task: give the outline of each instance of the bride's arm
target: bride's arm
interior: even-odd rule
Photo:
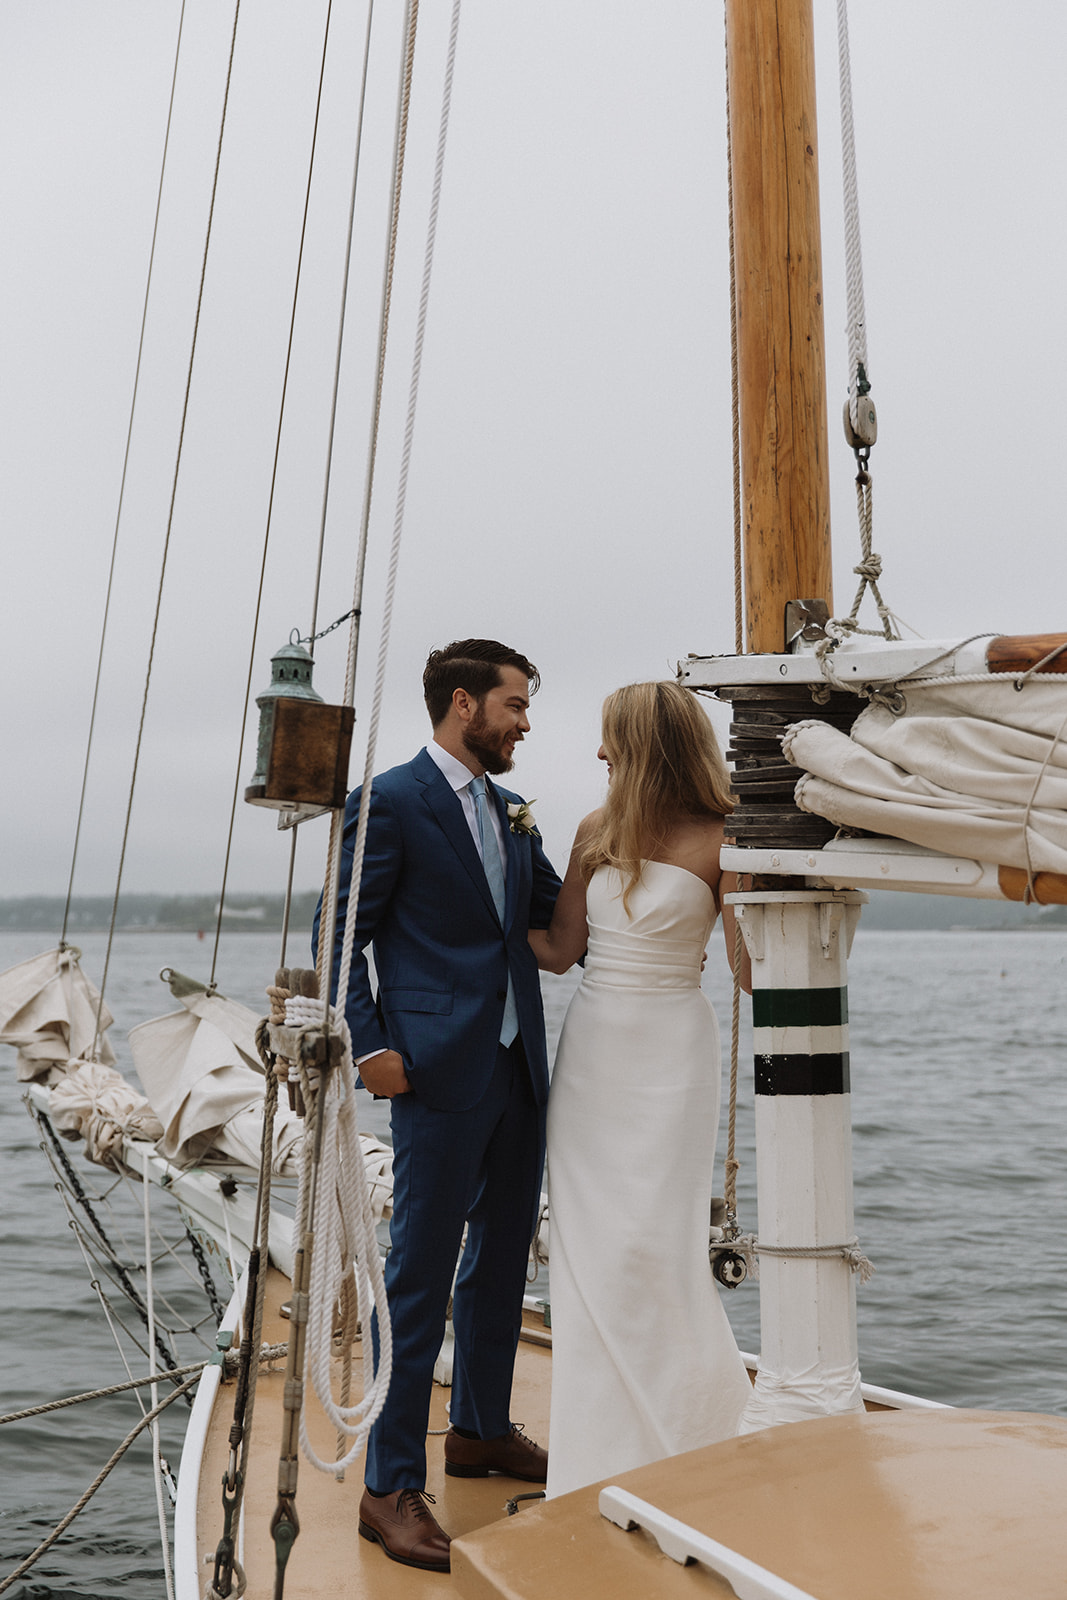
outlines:
[[[725,896],[736,891],[739,887],[737,874],[724,872],[721,876],[719,889],[722,914],[722,924],[728,960],[732,971],[734,970],[735,952],[735,931],[737,926],[734,908],[725,902]],[[748,994],[752,993],[751,961],[747,947],[743,938],[740,941],[740,963],[739,972],[741,988]]]
[[[529,930],[528,939],[541,969],[561,974],[567,971],[585,952],[588,938],[586,907],[586,886],[579,867],[580,858],[599,813],[591,813],[578,827],[567,870],[548,930]]]

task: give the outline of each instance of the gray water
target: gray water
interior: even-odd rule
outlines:
[[[856,1229],[877,1273],[858,1293],[861,1367],[865,1380],[959,1405],[1067,1413],[1067,1288],[1065,1282],[1067,1055],[1063,1014],[1067,983],[1067,933],[868,932],[860,927],[849,964]],[[125,1377],[33,1128],[18,1099],[13,1052],[3,1050],[0,1106],[0,1334],[4,1353],[0,1413]],[[10,1594],[21,1600],[158,1600],[164,1593],[146,1444],[137,1444],[60,1542]],[[0,1581],[67,1511],[138,1416],[134,1401],[121,1397],[0,1430]],[[121,1057],[124,1028],[174,1007],[156,974],[164,964],[206,979],[211,949],[193,936],[125,933],[117,938],[108,995]],[[269,934],[238,934],[224,944],[218,975],[220,989],[258,1010],[278,954]],[[740,1213],[745,1231],[755,1230],[751,1043],[743,1027],[738,1125]],[[758,1289],[749,1283],[724,1296],[741,1347],[759,1349]],[[730,1000],[727,968],[716,947],[704,978],[728,1047]],[[575,979],[545,981],[550,1044],[554,1042]],[[32,935],[0,934],[0,971],[40,950]],[[180,1458],[180,1401],[164,1418],[164,1452],[175,1468]],[[90,935],[82,940],[86,973],[99,979],[104,940]],[[384,1131],[385,1107],[369,1105],[365,1125]],[[132,1259],[141,1260],[137,1213],[130,1209]],[[725,1150],[725,1119],[716,1160]]]

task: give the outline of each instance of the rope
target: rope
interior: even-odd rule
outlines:
[[[843,189],[845,224],[846,290],[849,375],[849,415],[853,429],[858,431],[858,404],[861,394],[868,393],[866,326],[852,97],[847,8],[847,0],[837,0],[839,80],[842,133]]]
[[[1036,778],[1026,805],[1022,821],[1022,832],[1026,861],[1027,882],[1024,897],[1024,903],[1029,904],[1036,900],[1035,878],[1030,849],[1030,819],[1040,785],[1067,728],[1067,715],[1066,713],[1050,745],[1044,761]]]
[[[278,1080],[263,1044],[265,1024],[261,1022],[255,1035],[266,1072],[259,1175],[253,1227],[253,1245],[250,1252],[241,1344],[237,1362],[237,1380],[229,1439],[229,1459],[222,1483],[223,1531],[215,1552],[213,1578],[207,1594],[225,1599],[232,1594],[234,1572],[238,1578],[237,1596],[244,1593],[245,1576],[234,1550],[232,1528],[240,1523],[246,1476],[245,1464],[250,1445],[259,1363],[253,1353],[260,1349],[267,1273],[273,1134],[278,1094]]]
[[[853,1272],[858,1274],[861,1282],[869,1281],[875,1270],[871,1262],[858,1248],[858,1237],[842,1244],[821,1246],[785,1246],[769,1245],[754,1241],[752,1247],[757,1254],[796,1259],[831,1259],[842,1258]]]
[[[38,1121],[46,1132],[65,1175],[70,1191],[89,1217],[99,1241],[124,1293],[137,1311],[145,1327],[149,1329],[149,1312],[142,1297],[134,1285],[97,1217],[76,1173],[70,1163],[49,1119],[44,1113],[35,1112]],[[155,1332],[152,1342],[162,1358],[169,1377],[176,1367],[176,1358],[160,1334]]]
[[[856,632],[894,639],[899,637],[890,608],[885,603],[877,585],[882,571],[881,558],[872,550],[873,528],[873,487],[868,460],[876,437],[873,403],[861,404],[870,393],[858,193],[846,0],[837,0],[839,79],[841,113],[848,353],[848,389],[846,434],[857,461],[856,489],[862,560],[853,570],[861,580],[849,617],[833,621],[833,642],[822,646],[832,650],[841,639]],[[880,629],[861,629],[858,619],[861,602],[869,587],[881,622]]]
[[[85,1402],[107,1398],[139,1388],[150,1386],[159,1376],[150,1374],[109,1386],[83,1392],[0,1416],[0,1427],[9,1423],[24,1421]],[[201,1373],[211,1360],[200,1359],[175,1369],[168,1376],[179,1378]],[[288,1348],[287,1343],[262,1347],[258,1360],[269,1363],[284,1356]],[[227,1352],[223,1361],[226,1375],[231,1378],[237,1370],[239,1358],[238,1352]]]
[[[353,593],[352,624],[349,635],[344,698],[345,704],[354,705],[355,676],[358,653],[370,515],[375,479],[399,219],[418,8],[418,0],[406,0],[404,46],[398,92],[391,190],[391,213],[383,271],[379,321],[377,362]],[[325,1008],[330,989],[333,938],[323,938],[321,930],[335,930],[339,897],[341,847],[343,842],[343,812],[331,812],[327,875],[324,887],[317,964],[319,991]],[[371,764],[369,754],[365,774],[365,798],[369,802]],[[358,861],[362,864],[362,844],[357,824]],[[367,46],[369,50],[370,18],[368,14]],[[376,723],[372,722],[372,733],[376,740]]]
[[[151,1217],[150,1148],[147,1144],[143,1149],[142,1191],[145,1243],[145,1296],[148,1310],[149,1366],[151,1378],[150,1395],[153,1410],[158,1406],[158,1387],[154,1345],[156,1328],[154,1295]],[[151,1425],[154,1486],[167,1600],[174,1600],[173,1574],[163,1493],[162,1458],[158,1418]]]
[[[254,663],[273,519],[273,512],[297,313],[320,116],[333,0],[328,0],[320,65],[320,70],[305,190],[305,197],[291,305],[290,321],[279,406],[262,550],[260,572],[253,618],[237,757],[219,898],[209,986],[209,993],[214,991],[236,815],[241,788],[244,745],[252,693]]]
[[[736,275],[736,247],[733,200],[733,168],[730,114],[730,86],[728,28],[725,43],[727,185],[730,312],[732,456],[732,484],[735,652],[740,655],[744,650],[742,498],[740,435],[739,364]],[[741,929],[735,924],[731,1027],[731,1061],[727,1151],[724,1162],[724,1196],[726,1219],[725,1235],[734,1240],[739,1236],[736,1211],[736,1179],[741,1166],[736,1157],[736,1126],[739,1058]]]
[[[319,532],[319,539],[308,644],[312,653],[315,640],[323,635],[316,631],[325,542],[325,534],[331,481],[340,375],[354,232],[354,220],[364,122],[367,81],[374,7],[373,0],[368,4],[352,173],[337,337]],[[358,610],[354,608],[350,616],[358,616]]]
[[[56,1541],[82,1510],[140,1434],[174,1401],[186,1394],[198,1383],[200,1374],[196,1373],[141,1417],[79,1499],[48,1536],[24,1561],[0,1582],[0,1594],[6,1592],[16,1580],[23,1576]]]
[[[385,1402],[392,1368],[392,1341],[381,1258],[357,1125],[354,1069],[350,1037],[342,1011],[330,1006],[330,1032],[342,1040],[342,1061],[332,1072],[320,1074],[317,1087],[298,1062],[309,1113],[314,1099],[318,1129],[317,1213],[309,1221],[316,1237],[309,1284],[304,1379],[312,1384],[325,1413],[339,1435],[354,1441],[347,1453],[330,1462],[319,1457],[309,1440],[305,1409],[300,1416],[300,1445],[306,1457],[318,1470],[338,1476],[356,1459]],[[370,1328],[373,1314],[378,1314],[379,1358],[373,1378],[365,1384],[363,1398],[354,1406],[336,1402],[331,1392],[330,1369],[335,1304],[345,1299],[345,1285],[354,1279],[357,1292],[358,1317],[363,1328]],[[293,1029],[320,1027],[321,1002],[295,995],[286,1002],[286,1024]],[[306,1155],[300,1186],[311,1194],[310,1155]]]
[[[176,43],[164,139],[144,296],[131,402],[124,452],[93,692],[72,855],[59,945],[65,949],[87,789],[117,556],[117,552],[138,396],[152,279],[173,113],[186,1],[182,0]]]
[[[111,957],[126,851],[128,843],[143,734],[158,631],[188,413],[218,184],[241,0],[235,0],[234,15],[207,224],[179,431],[178,443],[174,468],[141,707],[113,901],[110,919],[92,1054],[94,1060],[98,1053],[104,997]]]
[[[448,129],[461,7],[461,0],[453,1],[432,192],[427,231],[417,325],[387,581],[364,779],[363,798],[359,813],[337,991],[338,995],[346,995],[355,935],[356,915],[370,805],[373,773],[396,586],[426,326]],[[410,93],[410,65],[407,74],[407,92]],[[320,959],[327,941],[320,941]],[[410,43],[410,54],[414,47],[414,31]]]
[[[731,363],[732,473],[735,649],[739,655],[744,651],[742,506],[740,437],[739,365],[736,278],[736,248],[733,202],[733,172],[730,105],[729,49],[726,42],[726,131]],[[736,1157],[736,1124],[739,1059],[741,928],[735,924],[731,1028],[731,1062],[727,1152],[724,1163],[724,1193],[727,1235],[738,1235],[736,1209],[736,1179],[741,1166]]]
[[[741,990],[740,973],[743,936],[740,927],[735,922],[734,939],[732,1023],[731,1028],[731,1059],[727,1150],[725,1160],[724,1195],[726,1219],[725,1237],[730,1238],[737,1233],[736,1200],[736,1178],[741,1166],[735,1156],[739,1049],[740,999]]]

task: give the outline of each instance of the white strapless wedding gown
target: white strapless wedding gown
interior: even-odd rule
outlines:
[[[548,1496],[559,1495],[603,1478],[734,1435],[752,1390],[710,1271],[707,1238],[722,1074],[715,1012],[700,990],[700,962],[717,915],[713,894],[703,881],[679,866],[648,861],[630,898],[630,916],[623,910],[621,876],[614,868],[598,868],[588,888],[589,951],[583,980],[569,1007],[556,1057],[548,1110],[550,1280],[553,1350]]]

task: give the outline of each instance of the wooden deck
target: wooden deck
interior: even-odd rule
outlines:
[[[1027,1414],[952,1410],[895,1410],[877,1406],[863,1416],[840,1416],[766,1430],[620,1475],[612,1482],[821,1600],[1059,1600],[1067,1593],[1067,1419]],[[358,1461],[340,1485],[302,1460],[296,1501],[301,1528],[286,1571],[285,1600],[680,1600],[730,1600],[734,1590],[700,1565],[681,1566],[664,1555],[645,1531],[624,1532],[599,1515],[599,1484],[550,1502],[527,1501],[509,1518],[507,1499],[537,1487],[500,1477],[469,1481],[444,1476],[442,1439],[449,1391],[434,1386],[430,1424],[428,1485],[440,1523],[454,1538],[452,1575],[436,1575],[395,1564],[357,1532],[363,1469]],[[275,1506],[283,1372],[260,1375],[255,1412],[255,1443],[245,1501],[244,1554],[248,1600],[272,1600],[275,1556],[268,1529]],[[513,1414],[530,1435],[547,1444],[551,1356],[539,1318],[531,1317],[517,1362]],[[211,1558],[222,1527],[221,1492],[233,1398],[232,1382],[221,1389],[204,1457],[198,1518],[201,1558]],[[290,1292],[288,1280],[272,1271],[268,1283],[264,1339],[283,1342],[290,1331],[278,1308]],[[333,1436],[313,1401],[309,1416],[312,1439],[321,1455],[333,1454]],[[203,1561],[200,1593],[210,1575],[210,1561]]]
[[[453,1600],[457,1592],[451,1577],[416,1570],[388,1560],[379,1546],[358,1536],[358,1506],[363,1487],[362,1463],[356,1462],[340,1485],[301,1458],[296,1503],[301,1528],[286,1569],[285,1600]],[[248,1577],[247,1600],[271,1600],[274,1590],[274,1548],[268,1529],[276,1504],[278,1451],[281,1434],[283,1371],[260,1374],[255,1400],[254,1447],[245,1498],[244,1566]],[[445,1477],[443,1469],[443,1440],[440,1434],[428,1439],[428,1490],[437,1497],[435,1515],[452,1537],[507,1517],[506,1502],[514,1495],[536,1490],[538,1486],[494,1475],[482,1480]],[[221,1483],[228,1455],[228,1431],[232,1419],[233,1383],[221,1389],[204,1457],[198,1513],[199,1551],[205,1585],[222,1526]],[[513,1396],[512,1418],[540,1443],[547,1443],[551,1355],[546,1343],[520,1342]],[[268,1278],[263,1337],[270,1344],[289,1337],[289,1323],[280,1317],[279,1307],[291,1292],[289,1280],[272,1270]],[[312,1396],[308,1428],[319,1455],[334,1455],[334,1435]],[[449,1390],[434,1385],[430,1429],[446,1430]],[[539,1317],[527,1317],[531,1340],[545,1337]],[[360,1393],[360,1348],[357,1344],[352,1393]]]

